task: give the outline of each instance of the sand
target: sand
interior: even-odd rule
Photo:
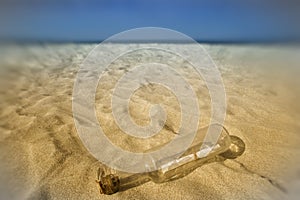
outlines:
[[[204,45],[218,66],[222,76],[226,90],[227,110],[225,125],[231,134],[241,137],[246,142],[246,152],[234,161],[228,160],[223,163],[214,163],[201,167],[182,179],[162,184],[148,183],[110,196],[100,195],[98,187],[95,181],[97,168],[102,165],[86,149],[79,138],[74,123],[72,113],[72,93],[74,81],[81,62],[96,44],[76,44],[14,45],[10,44],[0,47],[0,191],[0,199],[279,199],[297,197],[300,177],[299,159],[300,153],[300,140],[299,107],[297,99],[300,93],[297,64],[299,60],[296,56],[300,51],[299,47],[289,46]],[[149,104],[164,100],[168,116],[166,125],[160,134],[148,141],[146,145],[122,132],[113,121],[109,100],[110,95],[117,79],[128,70],[128,62],[122,59],[115,62],[111,71],[106,72],[97,90],[96,101],[97,116],[105,132],[112,142],[127,150],[140,152],[162,141],[171,139],[178,128],[179,113],[176,98],[164,88],[157,86],[145,86],[135,93],[131,105],[133,117],[138,124],[146,124],[150,121],[143,110],[148,108]],[[210,118],[210,101],[205,83],[188,68],[181,67],[186,63],[179,62],[177,68],[185,75],[199,98],[199,107],[202,113],[201,124],[206,126]],[[115,44],[113,48],[126,48],[126,44]],[[193,53],[193,46],[190,44],[190,52]],[[180,44],[172,44],[180,48]]]

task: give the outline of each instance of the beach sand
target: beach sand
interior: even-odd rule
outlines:
[[[220,70],[226,91],[227,113],[224,126],[233,134],[241,137],[246,144],[246,152],[235,160],[228,160],[223,163],[212,163],[199,168],[184,178],[172,182],[157,184],[151,182],[110,196],[100,195],[98,186],[95,182],[97,168],[102,165],[89,153],[80,140],[75,127],[72,112],[72,98],[73,86],[80,64],[96,44],[74,44],[14,45],[10,44],[0,47],[0,199],[203,199],[290,199],[292,195],[297,198],[300,176],[300,122],[300,107],[297,100],[299,96],[299,60],[296,55],[300,53],[300,48],[294,46],[214,45],[204,45]],[[109,105],[112,90],[118,78],[128,70],[129,64],[121,60],[115,62],[111,71],[105,73],[97,88],[96,103],[97,117],[105,133],[112,142],[129,151],[143,151],[163,140],[172,139],[177,129],[180,116],[175,96],[164,88],[157,86],[144,86],[134,94],[131,104],[132,115],[138,124],[148,124],[147,112],[143,112],[152,103],[164,101],[168,115],[166,125],[160,134],[148,141],[147,145],[123,133],[114,122]],[[198,96],[201,113],[200,125],[208,125],[210,117],[210,101],[205,82],[188,68],[181,67],[187,63],[179,61],[176,68],[184,74]],[[126,50],[126,44],[114,44],[113,48],[122,48]],[[190,52],[193,53],[193,46],[190,44]],[[180,48],[180,44],[169,44]]]

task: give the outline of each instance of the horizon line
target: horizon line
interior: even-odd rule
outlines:
[[[101,43],[122,44],[127,44],[150,43],[173,44],[192,44],[195,42],[203,44],[300,44],[300,38],[290,38],[288,39],[285,38],[281,39],[253,39],[233,40],[235,39],[229,40],[205,40],[199,39],[193,41],[189,40],[120,40],[110,41],[108,42],[104,40],[76,40],[54,39],[0,39],[0,44],[6,43],[29,44],[44,44],[48,43],[55,44],[64,44],[68,43],[83,44],[97,44]]]

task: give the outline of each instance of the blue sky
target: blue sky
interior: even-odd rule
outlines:
[[[94,1],[46,0],[42,1],[34,0],[0,0],[0,39],[7,40],[84,41],[99,41],[119,32],[133,28],[149,26],[169,28],[182,32],[197,40],[206,41],[242,41],[296,39],[300,39],[300,4],[295,1],[291,0],[282,1],[278,0],[246,0],[242,1],[230,0],[223,0],[219,1],[211,0],[137,0],[104,0]]]

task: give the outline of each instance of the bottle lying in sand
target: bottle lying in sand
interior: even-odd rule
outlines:
[[[187,175],[202,165],[214,162],[218,162],[223,161],[227,159],[234,159],[242,155],[245,150],[245,144],[238,136],[229,135],[228,131],[222,126],[222,131],[220,136],[216,144],[212,146],[208,144],[203,144],[203,142],[200,142],[195,139],[190,147],[178,158],[166,164],[159,166],[157,170],[145,173],[129,174],[130,173],[112,171],[114,170],[108,168],[98,168],[97,181],[100,187],[100,193],[109,195],[117,192],[126,190],[132,188],[150,181],[157,183],[161,183],[178,179],[183,177]],[[207,150],[207,149],[212,150],[205,157],[201,156],[203,152]],[[207,131],[207,127],[202,129]],[[216,127],[221,125],[215,124]]]

